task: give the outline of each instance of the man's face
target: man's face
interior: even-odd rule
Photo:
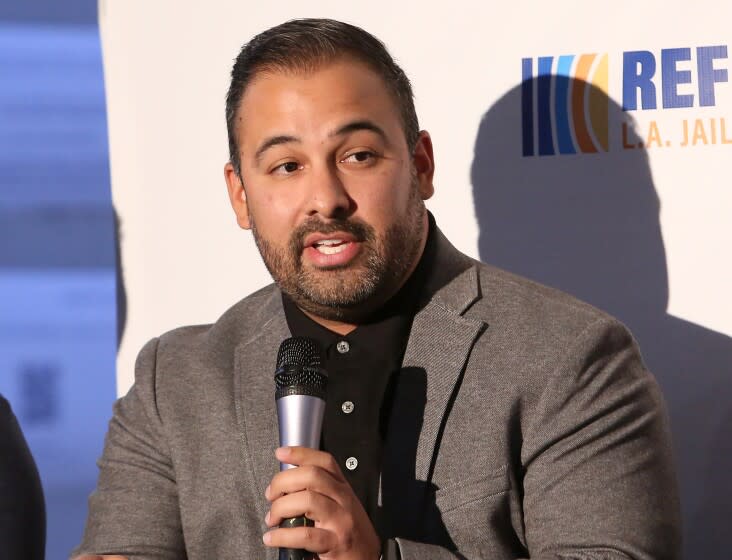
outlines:
[[[353,320],[366,316],[395,293],[415,267],[424,245],[426,230],[426,214],[422,201],[432,195],[432,150],[428,134],[421,135],[414,153],[409,152],[396,103],[379,76],[365,65],[346,58],[306,73],[262,72],[248,85],[239,108],[237,130],[241,162],[241,182],[229,163],[225,171],[231,199],[240,226],[252,230],[263,260],[276,282],[302,309],[324,319]]]

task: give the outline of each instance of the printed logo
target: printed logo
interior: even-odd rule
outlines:
[[[627,122],[609,123],[609,54],[564,55],[522,59],[522,147],[524,156],[607,152],[616,147],[623,150],[732,144],[732,125],[728,131],[725,115],[709,112],[709,108],[718,107],[720,98],[720,85],[729,82],[728,70],[719,61],[729,58],[727,45],[661,49],[659,55],[649,51],[627,51],[622,53],[622,81],[613,97],[622,99],[622,111],[628,114]],[[673,109],[697,109],[697,115],[678,113]],[[630,126],[635,126],[640,140],[630,133]],[[620,127],[616,134],[610,134],[610,125]],[[618,139],[617,146],[610,146],[610,137]]]
[[[523,121],[523,156],[586,153],[594,153],[608,150],[608,54],[583,54],[554,57],[538,57],[537,62],[537,75],[534,81],[533,58],[522,59],[522,89],[521,93]]]

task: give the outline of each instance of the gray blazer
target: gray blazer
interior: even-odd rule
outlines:
[[[680,547],[679,508],[667,420],[658,386],[643,365],[635,341],[621,324],[598,310],[561,293],[472,260],[456,251],[439,232],[437,258],[411,331],[396,389],[381,478],[382,536],[396,538],[403,560],[472,559],[677,559]],[[101,460],[98,485],[89,502],[89,515],[83,540],[76,552],[117,553],[143,559],[277,559],[276,551],[263,546],[266,485],[279,468],[273,453],[278,440],[272,376],[279,343],[290,336],[277,287],[268,286],[235,305],[213,325],[179,328],[149,342],[138,356],[135,385],[115,406]]]

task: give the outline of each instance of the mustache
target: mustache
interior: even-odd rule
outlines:
[[[359,220],[347,219],[336,219],[326,222],[316,218],[311,218],[303,223],[293,230],[290,241],[290,248],[294,255],[300,255],[305,248],[304,239],[309,235],[314,233],[327,234],[339,232],[345,232],[350,234],[359,242],[375,240],[375,233],[373,228],[369,225]]]

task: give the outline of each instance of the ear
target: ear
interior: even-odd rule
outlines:
[[[418,187],[422,200],[426,200],[432,197],[434,193],[433,177],[434,175],[434,161],[433,148],[431,138],[428,132],[423,130],[419,134],[412,157],[418,183]]]
[[[251,229],[251,223],[246,195],[240,175],[236,171],[232,163],[228,161],[224,168],[224,173],[231,205],[236,215],[238,225],[244,229]]]

